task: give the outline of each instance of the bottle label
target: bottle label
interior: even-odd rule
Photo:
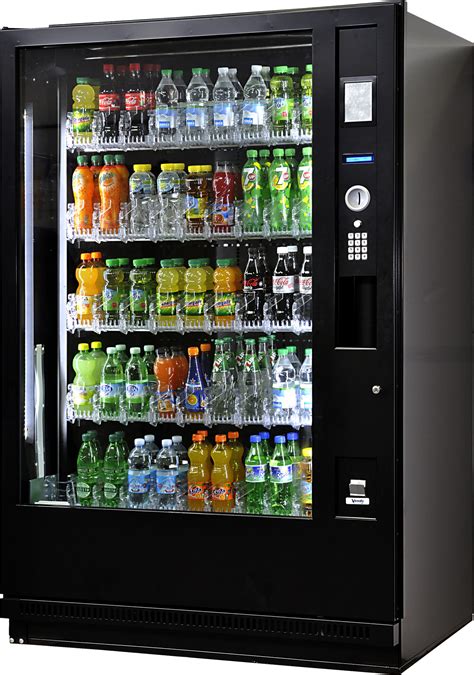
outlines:
[[[186,126],[190,128],[203,128],[205,125],[205,111],[204,107],[188,106],[186,109],[186,117],[185,115]]]
[[[307,124],[311,124],[312,120],[312,95],[302,95],[302,121]]]
[[[284,165],[275,167],[272,171],[271,186],[274,190],[279,191],[283,191],[287,190],[290,186],[290,174],[289,167]]]
[[[118,487],[112,483],[110,482],[105,482],[104,485],[104,495],[105,499],[110,500],[112,500],[118,497]]]
[[[100,395],[100,398],[103,403],[108,403],[106,402],[114,403],[118,402],[123,385],[122,383],[101,383],[99,391]]]
[[[244,292],[252,292],[258,290],[263,290],[263,279],[258,276],[244,276],[243,289]]]
[[[80,109],[82,110],[74,110],[72,113],[72,122],[73,132],[77,134],[90,132],[93,119],[93,110]]]
[[[150,472],[149,470],[136,470],[128,469],[128,489],[129,493],[134,494],[146,494],[148,491]]]
[[[156,117],[157,125],[159,129],[176,129],[176,110],[166,106],[159,106],[156,111]]]
[[[188,411],[193,411],[202,412],[204,408],[205,396],[204,392],[202,388],[201,384],[189,383],[186,386],[186,391],[185,406]]]
[[[197,293],[189,292],[185,293],[184,304],[184,311],[186,315],[191,316],[202,316],[204,313],[204,303],[205,293]]]
[[[293,465],[279,466],[274,466],[270,463],[270,481],[274,483],[284,484],[287,483],[291,483],[293,479]]]
[[[188,194],[186,197],[186,219],[189,220],[197,219],[201,220],[204,218],[205,212],[207,205],[207,199],[202,197],[197,197],[193,195]]]
[[[176,475],[172,473],[165,473],[167,474],[157,472],[156,477],[156,490],[157,494],[168,495],[176,494]]]
[[[195,483],[191,484],[188,484],[188,500],[196,500],[203,501],[206,495],[207,485],[206,483]]]
[[[138,288],[132,288],[130,292],[130,305],[132,313],[143,313],[147,311],[147,297],[146,290]]]
[[[214,212],[212,216],[212,222],[214,226],[220,226],[233,227],[234,223],[234,208],[233,204],[225,204],[221,202],[215,204],[214,208]]]
[[[230,127],[234,125],[234,112],[233,108],[232,103],[228,102],[214,102],[214,127]]]
[[[292,99],[281,97],[275,97],[272,99],[273,107],[273,120],[276,122],[281,122],[283,121],[288,122],[291,118],[291,111],[293,107],[293,103]]]
[[[224,369],[225,359],[223,354],[215,354],[213,365],[213,372],[216,373],[220,372],[224,372]]]
[[[176,293],[163,293],[159,292],[157,298],[158,299],[157,306],[157,314],[160,316],[175,316],[176,314],[177,303],[176,298]]]
[[[290,294],[295,292],[295,281],[294,276],[273,276],[272,281],[273,293],[284,294]]]
[[[312,504],[312,482],[307,480],[302,480],[300,484],[301,498],[301,502],[306,505]]]
[[[145,107],[149,110],[153,110],[155,107],[156,100],[155,99],[155,93],[152,89],[151,91],[146,91],[145,94]]]
[[[148,383],[138,382],[129,382],[131,383],[126,383],[125,388],[126,398],[129,403],[133,403],[142,404],[147,394],[147,389]]]
[[[302,294],[308,294],[308,295],[312,294],[312,278],[310,275],[309,277],[305,276],[299,276],[299,292]]]
[[[302,193],[305,189],[311,188],[312,176],[312,166],[303,166],[298,168],[298,181],[299,189]]]
[[[231,293],[216,293],[215,310],[215,316],[235,316],[235,293],[229,292]]]
[[[154,194],[154,182],[151,176],[143,172],[133,173],[129,180],[129,184],[130,194],[134,196],[137,195],[149,195]]]
[[[120,294],[118,289],[109,288],[105,288],[103,292],[103,307],[104,311],[109,312],[117,312],[119,308]]]
[[[243,106],[243,116],[242,120],[244,125],[255,126],[263,126],[265,123],[265,104],[261,102],[255,101],[246,101]]]
[[[95,391],[95,386],[89,386],[73,384],[72,387],[72,398],[74,406],[84,406],[90,404],[94,395]]]
[[[257,177],[258,167],[254,166],[244,167],[242,174],[242,187],[244,192],[250,192],[255,189],[260,189],[257,186]]]
[[[76,295],[76,311],[78,315],[86,314],[90,314],[93,300],[93,296],[81,295]]]
[[[137,92],[125,92],[125,109],[128,111],[140,111],[145,109],[146,105],[146,95],[145,91],[141,91]]]
[[[175,412],[176,395],[174,391],[170,389],[159,393],[157,404],[158,412],[159,414],[164,415],[174,414]]]
[[[266,479],[266,467],[265,463],[260,465],[245,465],[245,478],[246,482],[255,483],[264,483]]]
[[[293,386],[283,388],[274,384],[272,388],[273,394],[273,408],[276,410],[295,410],[297,401],[296,392],[296,388]]]
[[[91,496],[92,494],[92,486],[82,481],[78,481],[76,485],[76,489],[77,495],[79,499],[85,499]]]
[[[228,501],[233,499],[233,487],[231,483],[220,483],[222,484],[212,485],[212,501]]]
[[[306,410],[312,410],[312,384],[300,382],[300,405],[301,409]]]
[[[106,112],[111,112],[120,111],[120,98],[119,94],[115,93],[99,93],[99,111]]]

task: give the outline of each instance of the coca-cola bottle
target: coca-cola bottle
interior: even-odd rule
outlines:
[[[118,65],[116,68],[115,78],[116,84],[116,90],[119,95],[120,101],[120,109],[125,111],[125,96],[127,85],[127,65]]]
[[[130,115],[130,131],[131,135],[141,137],[147,135],[148,131],[148,118],[146,108],[146,94],[141,76],[141,64],[133,63],[129,65],[129,78],[127,90],[125,94],[125,109]]]
[[[278,260],[273,274],[272,283],[272,288],[275,301],[274,314],[274,319],[278,322],[286,323],[291,321],[292,317],[292,307],[294,298],[295,276],[288,268],[288,250],[286,246],[281,246],[277,248]]]
[[[258,262],[259,268],[263,276],[264,282],[264,286],[265,294],[270,294],[272,291],[272,275],[266,259],[265,250],[264,246],[260,245],[258,248]]]
[[[263,307],[265,299],[265,284],[263,272],[259,263],[258,248],[250,247],[248,253],[248,259],[244,274],[243,290],[244,316],[246,321],[255,322],[261,322],[263,318]]]
[[[117,137],[119,130],[120,108],[120,96],[116,88],[115,73],[115,68],[113,64],[103,64],[103,79],[99,95],[99,110],[102,115],[104,136],[109,139]]]
[[[144,64],[144,79],[145,101],[145,105],[147,110],[154,110],[156,106],[155,101],[155,64]]]
[[[299,267],[297,262],[297,258],[298,248],[296,245],[290,245],[286,247],[288,252],[287,259],[287,263],[289,274],[294,276],[295,282],[295,287],[294,292],[298,294],[298,273]]]
[[[302,306],[301,311],[301,320],[306,321],[312,321],[312,246],[304,246],[303,249],[304,258],[299,277],[299,291],[301,295]]]

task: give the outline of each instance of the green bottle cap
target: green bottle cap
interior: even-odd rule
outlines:
[[[277,350],[278,356],[286,356],[287,354],[287,349],[285,348],[280,348]]]
[[[179,69],[177,70],[173,70],[173,76],[180,77],[184,76],[183,75],[183,70]]]
[[[295,66],[288,68],[288,73],[292,75],[298,75],[299,73],[299,67]]]
[[[123,440],[125,437],[125,432],[120,430],[120,431],[115,432],[116,437],[121,440]]]
[[[216,262],[217,267],[230,267],[232,264],[232,260],[230,259],[217,259]]]
[[[145,263],[144,264],[144,259],[133,259],[132,262],[133,267],[138,268],[143,267]]]
[[[222,339],[216,339],[215,342],[216,347],[218,345],[222,346],[224,344],[224,340]]]
[[[313,68],[312,64],[307,64],[305,68],[306,72],[311,73],[313,72]]]
[[[228,336],[223,338],[223,342],[226,344],[228,344],[232,343],[233,339],[232,337]]]
[[[196,268],[204,266],[201,258],[197,258],[199,259],[189,259],[188,262],[188,266],[191,268]]]
[[[288,66],[277,66],[275,67],[274,68],[274,73],[277,74],[286,74],[288,71]]]
[[[115,159],[115,163],[118,164],[125,164],[125,155],[123,154],[116,154],[114,155]]]
[[[255,341],[256,342],[254,338],[249,338],[245,339],[245,344],[248,345],[255,345]]]
[[[96,430],[91,430],[90,429],[89,434],[92,439],[97,439],[98,437],[98,431]]]
[[[264,336],[265,337],[259,337],[259,342],[262,343],[268,343],[268,337]]]
[[[312,146],[305,146],[307,147],[303,147],[302,152],[303,156],[312,156]]]
[[[270,151],[268,149],[264,149],[260,150],[259,153],[258,153],[260,157],[265,157],[265,158],[270,156]]]
[[[161,71],[163,76],[170,77],[171,77],[172,71],[171,69],[164,69]]]
[[[92,165],[97,166],[101,166],[103,165],[103,161],[101,155],[100,155],[94,154],[96,155],[92,155],[91,158]]]
[[[146,266],[153,266],[157,263],[156,262],[155,258],[145,258],[143,260]]]
[[[108,440],[109,438],[109,443],[112,443],[116,442],[117,438],[117,434],[115,432],[110,434],[109,433]]]
[[[297,349],[296,346],[291,345],[286,348],[287,349],[287,353],[291,354],[296,353]]]
[[[210,261],[210,258],[206,257],[200,259],[203,265],[204,266],[205,266],[209,265]]]
[[[210,74],[210,69],[208,68],[202,68],[202,73],[207,75]]]
[[[118,267],[119,265],[119,260],[117,259],[106,259],[105,263],[106,265],[106,267],[111,268]]]
[[[294,157],[296,154],[296,150],[293,148],[286,148],[284,152],[285,156],[290,157]]]
[[[172,260],[174,261],[175,265],[176,266],[180,266],[180,267],[184,266],[184,258],[173,258]]]
[[[305,348],[304,352],[305,354],[305,356],[312,356],[312,348]]]
[[[139,347],[131,347],[130,350],[130,354],[133,355],[139,355],[141,351],[141,348]]]
[[[87,432],[82,434],[82,442],[86,442],[90,440],[90,432]]]
[[[144,352],[148,353],[150,352],[154,352],[155,349],[154,345],[144,345]]]
[[[273,151],[273,156],[276,158],[283,158],[284,156],[284,150],[280,148],[275,148]]]
[[[116,348],[114,347],[107,347],[106,351],[108,355],[114,355],[116,352]]]
[[[77,77],[76,80],[76,84],[82,85],[87,84],[91,84],[91,82],[90,78],[84,77]]]
[[[202,68],[193,68],[192,70],[192,74],[195,75],[201,75],[202,73]]]
[[[77,158],[77,164],[80,166],[87,166],[88,164],[88,156],[84,155],[79,155]]]
[[[115,155],[111,154],[105,154],[104,157],[104,163],[108,165],[114,165],[115,163]]]
[[[247,158],[252,159],[254,159],[258,157],[258,153],[257,150],[255,150],[249,149],[251,150],[247,150]]]
[[[129,258],[118,258],[119,266],[128,266],[129,264]]]
[[[160,260],[160,263],[162,268],[174,268],[175,266],[175,260],[173,259],[162,259],[164,260]]]

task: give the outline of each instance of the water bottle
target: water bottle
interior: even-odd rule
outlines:
[[[149,491],[149,496],[151,500],[154,500],[156,492],[156,481],[157,463],[158,447],[155,443],[155,437],[152,433],[144,436],[145,443],[145,447],[149,454],[150,458],[150,468]]]
[[[161,166],[161,172],[158,176],[157,181],[157,192],[159,199],[161,214],[161,222],[164,232],[169,233],[175,233],[181,213],[180,214],[181,177],[175,169],[175,163],[163,163]]]
[[[134,440],[134,446],[128,458],[128,500],[130,508],[145,508],[148,503],[148,498],[150,474],[150,457],[148,451],[145,447],[145,441],[142,437]]]
[[[297,402],[299,402],[300,388],[300,384],[299,380],[301,367],[301,363],[297,355],[297,349],[295,345],[287,346],[287,353],[288,359],[293,366],[295,370],[296,380],[295,378],[296,386]]]
[[[258,343],[258,362],[262,383],[262,393],[264,406],[264,410],[270,410],[272,403],[272,369],[270,356],[268,348],[268,337],[260,337]]]
[[[268,96],[268,91],[261,73],[263,67],[259,65],[252,65],[251,70],[251,74],[244,88],[243,92],[244,100],[242,121],[244,126],[251,126],[252,130],[259,131],[263,130],[265,123],[265,116],[266,106],[265,102]]]
[[[155,94],[156,102],[156,125],[158,133],[163,137],[173,137],[176,131],[177,119],[177,107],[179,98],[178,89],[171,77],[172,73],[171,69],[165,69],[161,71],[162,77]]]
[[[125,372],[126,385],[125,388],[127,412],[131,415],[143,415],[147,412],[148,394],[148,375],[146,366],[140,355],[140,347],[133,347],[129,349],[131,355],[126,367]]]
[[[162,449],[158,453],[156,463],[156,504],[158,509],[171,510],[175,510],[177,501],[177,484],[179,460],[176,450],[173,446],[171,439],[162,439]]]
[[[183,79],[183,70],[177,69],[179,70],[173,70],[173,81],[177,89],[178,93],[178,102],[183,104],[186,100],[186,85]]]
[[[234,126],[234,103],[237,93],[229,77],[227,67],[222,67],[218,69],[218,78],[214,87],[213,94],[213,98],[214,102],[213,111],[214,126],[217,128],[229,128]]]
[[[272,390],[273,408],[275,416],[282,420],[287,420],[295,410],[297,405],[296,372],[288,357],[286,348],[280,348],[278,351],[278,357],[273,370]]]
[[[305,359],[301,367],[300,374],[300,414],[304,416],[312,416],[312,348],[305,348]]]
[[[271,69],[270,66],[262,66],[262,69],[261,74],[267,88],[267,96],[269,96],[270,90],[271,73]]]
[[[264,390],[263,392],[261,373],[258,365],[257,356],[255,349],[255,339],[251,338],[245,340],[246,350],[242,375],[241,407],[244,420],[261,419],[263,414]]]
[[[186,504],[187,500],[188,479],[189,461],[187,450],[182,441],[182,436],[176,434],[172,439],[173,448],[178,458],[178,474],[176,484],[177,482],[177,508],[184,508]]]
[[[238,79],[237,74],[237,68],[229,68],[228,71],[229,77],[233,85],[236,92],[236,100],[243,100],[243,89],[241,84]]]
[[[186,99],[187,103],[186,110],[185,121],[187,129],[202,132],[206,125],[206,104],[209,99],[209,90],[202,76],[202,68],[193,68],[192,71],[193,74],[186,90]]]
[[[213,99],[212,98],[214,86],[210,77],[210,69],[208,68],[203,68],[202,71],[202,77],[204,81],[205,82],[209,92],[209,100]]]
[[[109,415],[114,416],[118,415],[120,411],[120,402],[124,387],[124,375],[122,366],[120,362],[116,357],[116,347],[107,347],[107,358],[102,370],[99,394],[100,394],[100,408],[102,413],[107,416]]]

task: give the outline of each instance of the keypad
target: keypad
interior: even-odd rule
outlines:
[[[368,261],[368,232],[349,232],[347,235],[347,260],[352,261]]]

